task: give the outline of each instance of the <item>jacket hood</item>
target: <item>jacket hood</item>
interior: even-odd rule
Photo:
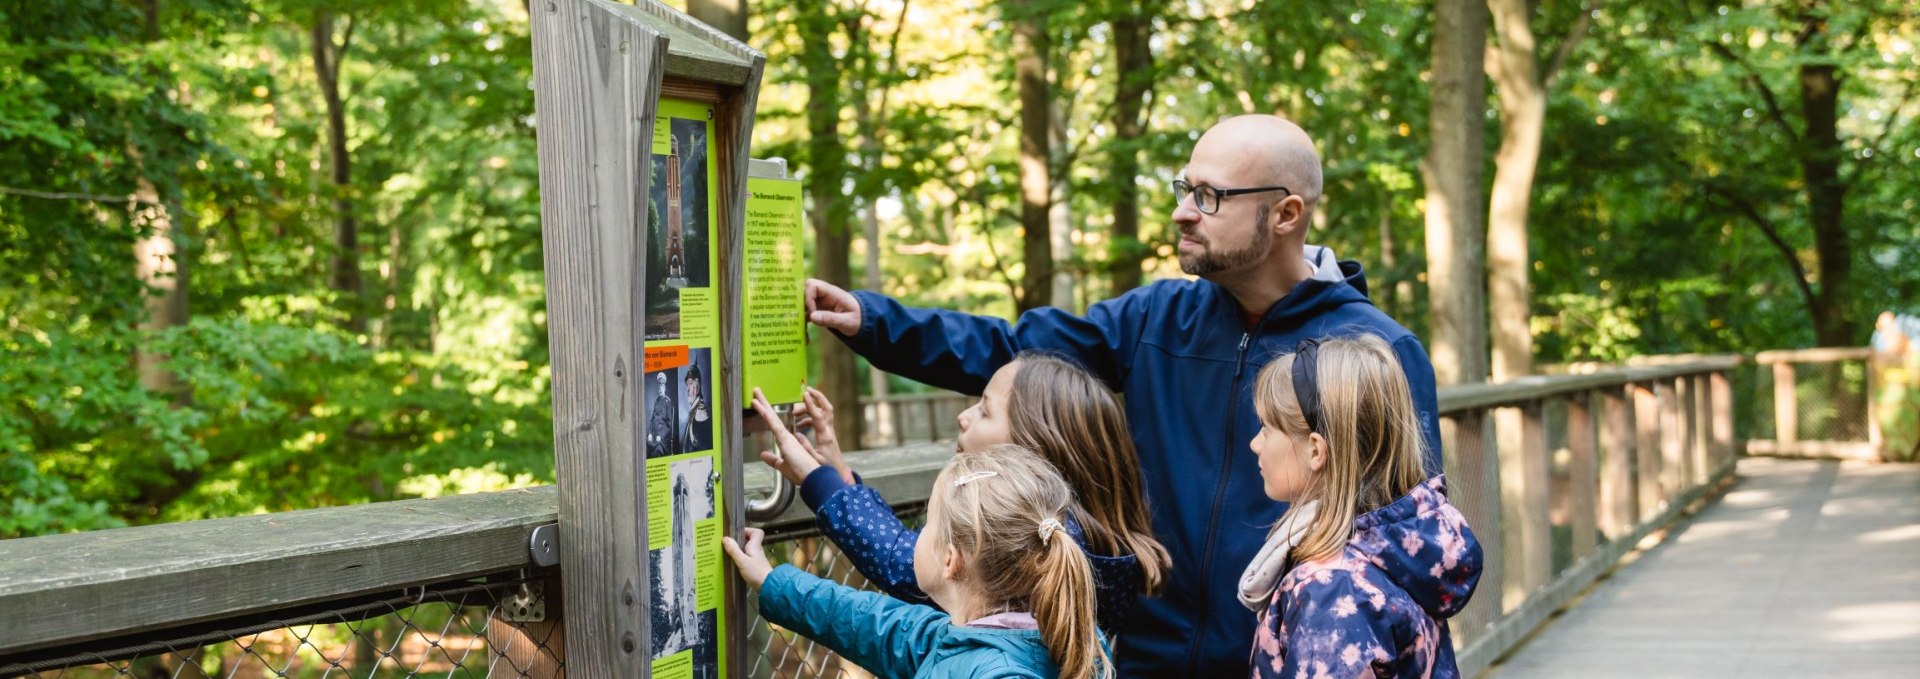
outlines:
[[[1437,619],[1455,616],[1468,602],[1482,573],[1484,552],[1462,515],[1446,498],[1444,476],[1432,477],[1395,502],[1356,519],[1354,533],[1348,544],[1400,587],[1428,613]]]
[[[1287,319],[1313,318],[1338,307],[1353,304],[1372,305],[1366,294],[1366,282],[1363,269],[1358,262],[1338,260],[1333,250],[1325,246],[1305,245],[1302,254],[1313,272],[1262,314],[1264,325]],[[1216,303],[1237,310],[1238,303],[1227,290],[1216,283],[1206,282],[1216,296]]]

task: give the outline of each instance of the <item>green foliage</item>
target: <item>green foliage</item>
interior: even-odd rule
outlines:
[[[0,0],[0,464],[0,537],[523,485],[551,479],[551,433],[531,52],[525,5],[514,0],[245,0],[13,2]],[[1080,307],[1109,295],[1108,262],[1143,254],[1148,278],[1175,274],[1169,186],[1201,131],[1226,114],[1277,113],[1298,120],[1320,144],[1327,184],[1310,240],[1365,263],[1376,302],[1416,331],[1425,329],[1422,159],[1426,151],[1430,6],[1419,2],[1176,3],[775,0],[751,4],[754,44],[769,54],[753,155],[792,159],[797,175],[836,177],[828,228],[859,232],[868,213],[878,222],[878,243],[855,237],[853,279],[865,280],[864,248],[878,247],[882,289],[913,303],[1011,315],[1023,267],[1009,21],[1045,16],[1057,130],[1052,161],[1075,247],[1066,260]],[[1553,81],[1531,223],[1538,361],[1615,360],[1641,354],[1806,346],[1816,340],[1802,288],[1822,289],[1801,161],[1800,67],[1832,64],[1841,75],[1839,136],[1853,286],[1837,302],[1855,319],[1920,297],[1920,221],[1915,220],[1920,26],[1900,3],[1708,3],[1683,0],[1649,4],[1541,3],[1534,18],[1545,59],[1577,25],[1587,32]],[[131,249],[157,233],[127,202],[147,185],[169,217],[193,320],[156,331]],[[352,177],[339,189],[331,181],[326,110],[312,59],[312,29],[324,15],[334,25]],[[360,227],[361,294],[330,288],[335,198],[349,198]],[[1135,18],[1149,24],[1150,68],[1117,73],[1115,25]],[[1113,118],[1122,77],[1147,84],[1141,135],[1123,139]],[[1140,192],[1139,240],[1114,237],[1112,207],[1127,186]],[[164,355],[178,390],[143,388],[135,354]],[[809,105],[836,121],[832,145],[806,132]],[[1804,43],[1795,37],[1811,16],[1833,39]],[[809,101],[808,82],[836,82],[831,100]],[[1138,157],[1138,176],[1116,176],[1123,157]],[[371,320],[365,333],[348,332],[353,311]]]

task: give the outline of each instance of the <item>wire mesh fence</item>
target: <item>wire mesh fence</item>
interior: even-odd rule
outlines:
[[[546,575],[512,575],[429,585],[355,602],[184,632],[152,642],[153,634],[132,643],[98,642],[85,649],[55,650],[36,654],[43,657],[0,665],[0,677],[73,678],[285,679],[396,677],[508,677],[553,676],[564,661],[563,640],[547,619]]]

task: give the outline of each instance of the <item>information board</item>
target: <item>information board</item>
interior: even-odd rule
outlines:
[[[716,378],[714,354],[719,340],[720,307],[715,285],[718,260],[715,243],[717,169],[713,161],[711,105],[661,98],[652,143],[650,194],[648,201],[644,300],[644,399],[648,554],[651,592],[652,676],[661,679],[717,679],[726,676],[721,538],[725,513],[720,459],[721,415],[712,405],[734,399]]]
[[[744,244],[743,357],[744,364],[741,408],[750,408],[753,387],[760,388],[770,404],[800,403],[806,381],[806,335],[803,290],[804,282],[802,189],[798,180],[753,176],[748,177]]]

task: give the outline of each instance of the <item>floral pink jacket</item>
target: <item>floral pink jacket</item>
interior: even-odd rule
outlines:
[[[1458,510],[1446,501],[1443,477],[1434,477],[1392,504],[1356,518],[1354,535],[1340,555],[1294,566],[1281,580],[1267,609],[1259,616],[1252,656],[1254,678],[1389,677],[1426,677],[1452,679],[1459,676],[1446,620],[1465,607],[1479,580],[1483,558],[1481,547]]]

